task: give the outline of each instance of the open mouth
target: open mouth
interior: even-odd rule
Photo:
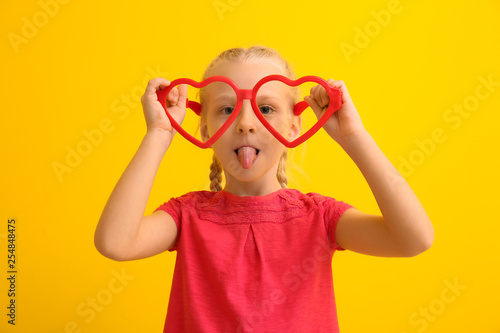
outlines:
[[[241,147],[241,148],[236,149],[233,151],[237,154],[238,154],[240,149],[245,147]],[[254,148],[256,152],[256,155],[258,155],[260,151],[259,149]]]

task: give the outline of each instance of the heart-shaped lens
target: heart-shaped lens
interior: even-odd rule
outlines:
[[[333,113],[339,109],[341,105],[341,93],[337,88],[333,88],[324,80],[318,77],[312,76],[306,76],[294,81],[279,75],[273,75],[263,79],[254,87],[252,105],[256,114],[267,129],[283,144],[287,147],[292,148],[302,143],[318,131]],[[319,85],[321,86],[320,101],[320,106],[324,107],[317,115],[305,100],[305,97],[310,95],[312,88]],[[289,137],[290,121],[293,114],[297,116],[301,115],[301,135],[297,138]]]
[[[165,89],[157,92],[158,97],[172,125],[181,135],[194,144],[201,148],[209,148],[220,137],[231,124],[237,116],[237,112],[233,111],[238,107],[239,108],[237,94],[238,87],[231,81],[224,77],[218,77],[214,76],[207,79],[200,83],[190,79],[179,79],[175,80]],[[208,133],[201,133],[200,124],[200,116],[202,111],[206,113],[210,113],[210,120],[207,124]],[[172,95],[179,95],[180,102],[174,105],[170,101]],[[187,99],[184,119],[182,116],[184,112],[182,101],[185,96]],[[201,99],[203,102],[203,109],[201,105]]]

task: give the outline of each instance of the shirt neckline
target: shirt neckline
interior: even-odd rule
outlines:
[[[236,202],[267,202],[274,199],[275,198],[289,189],[285,188],[282,188],[276,191],[265,195],[259,196],[239,196],[231,193],[224,190],[219,191],[220,195],[224,197],[228,200]]]

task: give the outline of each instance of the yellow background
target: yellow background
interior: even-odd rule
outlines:
[[[494,0],[469,2],[418,0],[385,1],[290,1],[240,0],[103,2],[72,0],[54,7],[54,1],[10,1],[0,2],[1,95],[0,252],[0,332],[160,332],[163,326],[176,254],[170,252],[136,262],[114,262],[101,256],[93,246],[93,233],[106,199],[146,132],[139,99],[147,81],[154,76],[200,78],[205,67],[219,52],[230,47],[263,44],[278,49],[294,66],[297,76],[316,75],[345,81],[365,125],[390,160],[400,169],[402,159],[413,161],[412,169],[404,174],[430,215],[437,234],[432,249],[414,258],[393,259],[365,256],[347,251],[334,256],[333,267],[340,327],[343,333],[374,332],[389,333],[500,332],[500,282],[498,239],[500,229],[496,212],[498,199],[500,82],[499,17],[500,4]],[[358,168],[323,130],[295,151],[289,166],[290,186],[305,192],[318,192],[350,203],[365,212],[378,213],[377,205]],[[207,189],[211,152],[198,149],[179,136],[175,139],[158,174],[147,208],[149,213],[166,200],[192,190]],[[7,219],[17,220],[17,315],[15,327],[7,324]],[[67,165],[68,151],[78,149],[87,154],[58,176],[53,164]],[[455,104],[472,110],[467,117],[449,113]],[[497,83],[489,91],[480,81],[488,78]],[[95,133],[92,144],[84,133]],[[341,51],[350,44],[352,55]]]

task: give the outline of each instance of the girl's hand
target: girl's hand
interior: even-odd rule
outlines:
[[[334,140],[341,145],[349,139],[358,134],[366,131],[362,123],[359,115],[351,99],[348,91],[343,81],[334,81],[332,78],[327,81],[330,86],[341,89],[342,95],[342,107],[332,115],[324,125],[323,127]],[[306,96],[304,99],[311,107],[319,119],[327,109],[329,102],[329,97],[325,89],[320,84],[312,88],[310,92],[310,96]]]
[[[169,132],[173,136],[176,132],[172,126],[169,119],[166,114],[164,109],[158,100],[156,92],[160,90],[164,89],[170,85],[170,81],[159,77],[149,81],[144,94],[141,99],[148,132],[151,132],[157,130]],[[187,85],[180,85],[170,91],[167,97],[167,107],[168,111],[178,124],[181,124],[184,119],[186,111],[186,107]]]

